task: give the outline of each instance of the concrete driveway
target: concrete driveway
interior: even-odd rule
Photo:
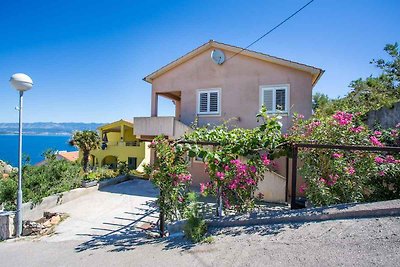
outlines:
[[[72,240],[89,241],[98,238],[104,239],[108,236],[114,235],[132,228],[142,229],[148,227],[150,223],[155,223],[158,219],[154,203],[157,191],[149,181],[136,179],[103,188],[64,204],[51,209],[48,211],[68,213],[69,217],[56,227],[54,235],[42,238],[41,241],[48,242],[55,242]]]

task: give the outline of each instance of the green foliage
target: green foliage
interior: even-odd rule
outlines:
[[[284,140],[281,134],[281,124],[279,121],[280,117],[268,116],[264,106],[256,118],[261,122],[259,126],[253,129],[249,129],[235,128],[231,130],[226,124],[213,127],[207,126],[196,128],[190,133],[186,134],[183,138],[186,141],[190,141],[195,144],[186,144],[186,148],[189,152],[189,157],[201,157],[206,164],[210,180],[207,184],[200,184],[202,193],[214,195],[218,196],[221,195],[224,208],[232,208],[240,212],[250,210],[254,205],[254,193],[257,188],[258,182],[262,180],[269,164],[271,163],[270,159],[278,155],[279,147]],[[197,145],[198,142],[214,142],[216,145],[212,147],[201,145]]]
[[[17,188],[18,185],[16,180],[15,179],[7,178],[2,178],[4,179],[0,179],[0,203],[3,203],[5,210],[15,210],[15,204]]]
[[[185,218],[187,218],[187,221],[184,227],[184,232],[185,236],[193,242],[196,243],[204,240],[205,236],[207,232],[207,225],[204,219],[199,212],[198,199],[196,193],[191,192],[187,194],[187,206],[185,210]]]
[[[107,168],[103,166],[103,167],[96,168],[87,172],[83,174],[83,179],[86,181],[96,181],[94,180],[100,181],[102,180],[116,177],[119,173],[111,169]]]
[[[118,161],[117,166],[119,176],[120,175],[130,174],[129,173],[130,171],[127,163],[125,162],[127,161]]]
[[[72,136],[70,141],[69,142],[71,146],[74,146],[78,148],[82,151],[83,155],[83,168],[86,173],[89,159],[90,151],[99,148],[100,142],[100,137],[97,132],[88,130],[83,130],[85,131],[76,131]]]
[[[205,239],[205,235],[207,232],[207,225],[204,219],[200,217],[190,216],[187,221],[186,225],[184,227],[184,232],[185,236],[193,242],[196,243],[203,241]]]
[[[326,94],[320,93],[316,92],[318,93],[313,94],[312,101],[312,108],[314,112],[318,109],[320,108],[324,108],[331,100],[329,98]]]
[[[46,152],[46,164],[39,166],[33,166],[27,165],[23,167],[23,202],[31,201],[34,203],[38,203],[45,197],[50,195],[67,191],[81,186],[82,177],[81,176],[80,165],[64,160],[57,160],[54,155],[54,153]],[[16,202],[17,184],[17,173],[13,173],[7,178],[0,180],[0,203],[5,203],[8,208],[13,208]]]
[[[342,98],[333,100],[317,109],[316,114],[319,118],[332,115],[339,110],[353,113],[360,112],[362,115],[372,110],[376,110],[382,107],[390,107],[395,103],[400,101],[400,56],[397,43],[386,45],[384,49],[386,51],[390,58],[389,60],[381,59],[371,61],[372,64],[381,69],[382,73],[376,77],[371,76],[365,79],[358,79],[350,83],[351,90],[348,95]]]

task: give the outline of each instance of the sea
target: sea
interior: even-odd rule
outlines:
[[[23,135],[23,155],[30,157],[30,164],[35,164],[43,160],[43,153],[49,149],[56,151],[75,151],[78,149],[71,147],[68,143],[70,136],[58,136],[36,135]],[[0,159],[10,164],[15,167],[19,166],[18,165],[18,135],[0,135]]]

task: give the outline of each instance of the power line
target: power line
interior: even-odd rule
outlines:
[[[305,8],[313,2],[315,0],[312,0],[310,1],[299,9],[284,20],[267,32],[260,37],[244,48],[243,48],[232,56],[225,61],[227,61],[231,59],[237,55],[241,53],[245,50],[246,50],[253,45],[275,30],[276,29],[289,20]]]

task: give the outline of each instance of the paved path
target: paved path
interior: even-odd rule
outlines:
[[[55,242],[72,240],[89,241],[98,238],[104,239],[108,236],[111,236],[126,231],[131,228],[141,228],[157,221],[157,214],[154,207],[154,202],[157,192],[150,182],[143,180],[131,180],[115,185],[109,186],[56,207],[48,210],[54,212],[63,212],[69,214],[69,217],[59,225],[57,227],[54,235],[42,238],[41,241],[46,242]]]

